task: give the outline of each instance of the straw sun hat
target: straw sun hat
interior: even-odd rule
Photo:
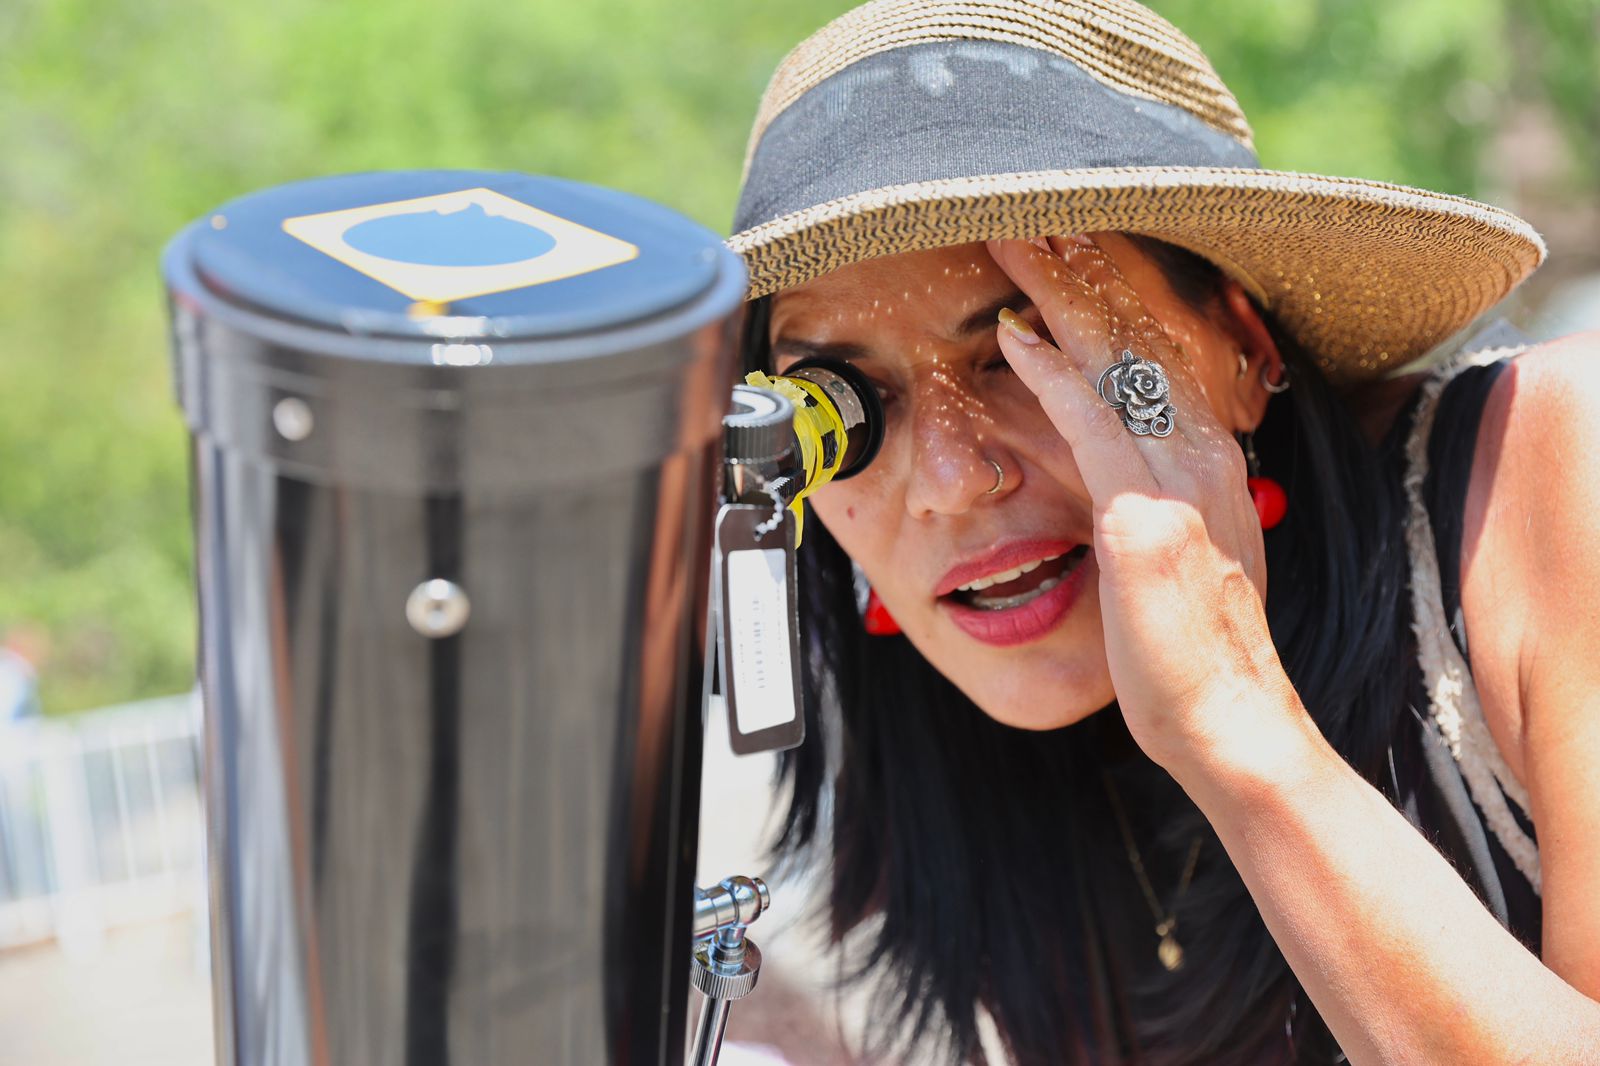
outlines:
[[[762,99],[750,142],[731,246],[748,264],[754,298],[868,258],[992,238],[1118,230],[1145,234],[1193,250],[1232,275],[1319,359],[1332,380],[1347,384],[1381,375],[1451,336],[1510,291],[1541,263],[1545,246],[1530,225],[1506,211],[1457,197],[1382,183],[1260,169],[1240,106],[1196,45],[1159,16],[1130,0],[874,0],[829,23],[785,57]]]

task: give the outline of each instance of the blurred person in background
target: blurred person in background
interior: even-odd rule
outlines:
[[[1021,1063],[1584,1063],[1600,1042],[1600,734],[1594,590],[1600,583],[1600,340],[1591,334],[1541,345],[1499,341],[1420,374],[1417,362],[1504,296],[1542,261],[1543,242],[1524,221],[1487,205],[1397,185],[1260,169],[1245,116],[1197,47],[1153,12],[1127,0],[876,0],[830,23],[786,57],[760,103],[732,243],[752,270],[746,368],[784,372],[801,360],[847,360],[877,383],[888,417],[883,451],[866,472],[819,491],[800,564],[810,740],[785,758],[793,793],[779,851],[825,870],[828,929],[880,982],[872,1053],[966,1062],[1001,1053]]]
[[[48,645],[45,633],[31,625],[19,624],[7,630],[0,646],[0,722],[11,723],[38,718],[42,714],[38,693],[38,671],[46,658]]]

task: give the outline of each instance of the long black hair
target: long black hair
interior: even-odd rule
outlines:
[[[986,716],[902,637],[869,637],[861,626],[850,561],[820,522],[813,522],[799,557],[809,740],[780,763],[791,799],[775,845],[781,864],[827,869],[825,910],[834,940],[863,941],[853,976],[874,978],[879,1020],[871,1053],[981,1062],[979,1009],[986,1010],[1018,1063],[1114,1062],[1219,1064],[1325,1060],[1332,1045],[1209,824],[1170,777],[1136,750],[1114,705],[1073,726],[1046,732],[1016,730]],[[1290,512],[1265,538],[1269,582],[1266,610],[1275,646],[1300,697],[1333,747],[1368,780],[1384,788],[1385,752],[1406,699],[1411,651],[1395,433],[1382,446],[1369,443],[1309,355],[1266,316],[1294,386],[1271,399],[1254,441],[1264,473],[1287,487]],[[1110,787],[1120,796],[1150,882],[1163,896],[1173,892],[1196,838],[1201,852],[1190,887],[1175,904],[1184,965],[1170,973],[1156,961],[1155,923],[1108,800]],[[1179,296],[1204,311],[1218,298],[1222,275],[1208,261],[1172,245],[1137,237]],[[766,303],[760,301],[746,320],[747,366],[768,369]]]

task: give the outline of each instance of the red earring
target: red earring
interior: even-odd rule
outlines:
[[[901,629],[880,600],[875,590],[869,591],[866,607],[863,613],[863,623],[866,633],[875,636],[892,636],[901,634]]]
[[[1250,475],[1247,479],[1247,485],[1263,531],[1269,530],[1281,523],[1287,512],[1288,504],[1286,491],[1276,480],[1259,475],[1259,461],[1253,446],[1253,433],[1247,432],[1242,435],[1242,446],[1244,450]]]

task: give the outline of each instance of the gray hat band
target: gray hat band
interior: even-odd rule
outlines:
[[[1253,168],[1260,166],[1252,150],[1180,107],[1116,91],[1065,58],[1025,46],[963,39],[904,46],[859,60],[813,87],[776,117],[765,131],[752,158],[732,229],[736,233],[794,212],[872,189],[917,182],[1025,172],[1155,166]]]

